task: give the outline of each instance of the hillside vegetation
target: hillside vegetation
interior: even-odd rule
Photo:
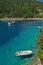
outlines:
[[[43,3],[41,2],[40,2],[33,0],[0,0],[0,18],[4,18],[7,17],[12,18],[10,17],[18,18],[22,18],[20,17],[24,18],[27,18],[40,17],[40,18],[43,17]]]
[[[38,56],[40,59],[42,63],[42,65],[43,65],[43,27],[41,28],[40,29],[40,34],[38,39],[38,43],[37,41],[39,47]]]

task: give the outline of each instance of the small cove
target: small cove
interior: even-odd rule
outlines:
[[[32,21],[33,20],[29,21],[19,21],[12,24],[11,25],[10,27],[8,24],[8,22],[5,22],[1,21],[0,24],[0,65],[24,65],[26,61],[27,63],[29,61],[30,62],[32,57],[34,56],[31,56],[26,58],[16,57],[15,54],[16,51],[25,50],[33,50],[31,51],[36,52],[37,48],[37,44],[36,46],[35,42],[37,39],[37,35],[38,37],[39,31],[38,26],[42,26],[43,25],[43,21],[34,21],[36,20]],[[34,45],[35,45],[35,46],[34,47]]]

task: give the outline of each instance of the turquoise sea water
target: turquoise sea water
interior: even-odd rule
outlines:
[[[37,38],[37,37],[39,33],[39,31],[38,26],[42,26],[42,21],[18,21],[14,23],[12,23],[9,27],[8,22],[2,21],[0,21],[0,65],[27,65],[28,62],[28,64],[32,62],[30,62],[31,60],[31,59],[34,55],[33,56],[25,57],[17,57],[15,56],[15,52],[23,50],[32,50],[34,54],[34,51],[36,53],[37,48],[38,48],[36,44],[35,45]]]

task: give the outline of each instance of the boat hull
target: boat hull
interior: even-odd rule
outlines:
[[[18,51],[20,52],[16,52],[15,55],[18,56],[25,56],[33,54],[32,53],[32,51]]]

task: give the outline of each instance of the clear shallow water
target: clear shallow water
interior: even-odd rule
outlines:
[[[32,50],[34,53],[36,49],[37,51],[37,45],[35,44],[35,40],[37,40],[37,36],[39,33],[39,31],[38,26],[42,26],[42,21],[20,21],[16,22],[13,24],[10,25],[12,26],[8,26],[8,23],[6,22],[1,21],[0,24],[0,65],[27,65],[27,62],[30,62],[32,57],[34,56],[25,57],[21,58],[23,57],[16,57],[15,54],[16,51],[25,50]]]

